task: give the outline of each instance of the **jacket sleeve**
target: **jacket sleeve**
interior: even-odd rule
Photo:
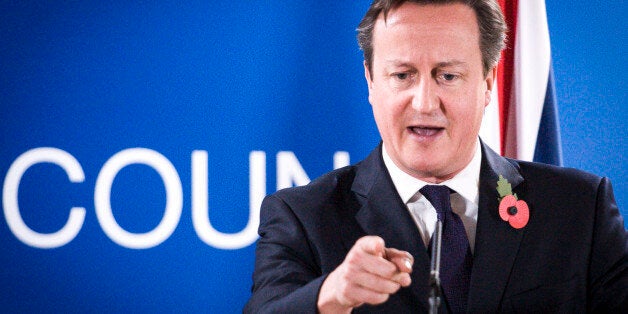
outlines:
[[[259,232],[260,238],[257,243],[255,265],[253,280],[252,296],[244,309],[244,313],[316,313],[318,293],[325,278],[321,273],[320,267],[301,223],[290,207],[281,199],[274,194],[265,198],[261,207]]]
[[[624,225],[622,216],[615,202],[611,182],[606,178],[602,178],[598,190],[597,197],[593,239],[591,250],[589,270],[589,306],[588,312],[605,313],[609,312],[628,313],[628,236]]]

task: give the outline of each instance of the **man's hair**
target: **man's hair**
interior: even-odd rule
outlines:
[[[357,28],[357,35],[358,43],[364,54],[364,59],[368,67],[369,71],[372,71],[373,55],[373,33],[375,24],[380,14],[382,14],[385,20],[390,11],[397,8],[406,2],[416,3],[422,5],[438,5],[460,3],[466,5],[474,10],[478,22],[480,37],[480,42],[479,44],[482,55],[482,62],[484,75],[499,62],[501,51],[505,45],[507,27],[501,10],[496,0],[374,0]]]

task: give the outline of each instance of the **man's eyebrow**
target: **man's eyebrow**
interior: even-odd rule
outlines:
[[[388,65],[403,67],[412,67],[412,65],[410,62],[399,60],[393,59],[389,59],[391,60],[385,60],[384,62]]]
[[[438,68],[456,66],[466,66],[467,64],[466,62],[457,60],[454,60],[450,61],[446,61],[437,63],[436,66]]]
[[[457,66],[466,66],[467,62],[462,61],[458,60],[452,60],[450,61],[445,61],[439,62],[435,64],[435,68],[439,68]],[[387,60],[383,60],[385,64],[390,66],[405,67],[414,67],[413,63],[401,60],[391,59]]]

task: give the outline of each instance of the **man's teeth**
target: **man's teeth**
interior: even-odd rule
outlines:
[[[442,128],[422,127],[415,127],[411,128],[414,133],[421,136],[430,136],[434,135],[440,131],[442,130]]]

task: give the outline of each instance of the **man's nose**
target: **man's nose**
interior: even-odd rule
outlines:
[[[433,112],[439,108],[440,104],[436,90],[435,82],[429,78],[424,78],[419,81],[419,83],[414,87],[413,92],[412,107],[420,113],[429,114]]]

